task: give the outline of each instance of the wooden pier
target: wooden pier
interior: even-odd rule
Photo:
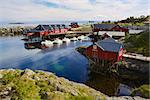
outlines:
[[[88,34],[92,33],[92,31],[69,31],[65,34]]]
[[[140,56],[136,55],[124,54],[123,53],[123,57],[133,59],[145,61],[150,61],[150,57]]]

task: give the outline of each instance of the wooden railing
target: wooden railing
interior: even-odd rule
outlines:
[[[123,53],[123,57],[134,59],[146,61],[150,61],[150,57],[140,56],[136,55],[124,54]]]

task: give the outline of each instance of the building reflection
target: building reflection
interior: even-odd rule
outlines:
[[[91,72],[88,74],[89,78],[86,82],[87,85],[99,91],[100,91],[105,94],[110,96],[117,95],[118,94],[118,90],[120,83],[119,79],[116,77],[117,76],[107,74],[103,75],[105,74],[101,74],[97,73],[99,74]]]
[[[42,46],[41,43],[24,43],[24,48],[27,49],[37,49],[35,48],[41,49]]]

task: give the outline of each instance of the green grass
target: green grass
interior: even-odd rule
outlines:
[[[149,43],[149,36],[150,32],[145,31],[145,32],[142,33],[138,35],[131,36],[129,35],[125,37],[125,45],[128,52],[133,52],[145,55],[146,56],[150,56]]]
[[[137,95],[135,94],[140,93],[143,97],[148,98],[150,98],[150,85],[144,85],[140,86],[140,87],[133,90],[132,95]]]
[[[28,99],[32,100],[30,99],[40,100],[41,96],[39,94],[40,89],[39,86],[37,86],[33,80],[23,79],[21,78],[19,79],[14,82],[15,84],[15,86],[14,87],[18,95],[17,95],[19,99],[27,99],[30,100]]]
[[[6,71],[8,70],[0,72],[1,75],[2,73],[3,77],[1,78],[2,82],[0,82],[0,92],[4,90],[8,87],[11,87],[11,90],[9,90],[9,96],[10,96],[12,100],[95,100],[95,98],[100,97],[105,100],[105,95],[104,95],[100,93],[95,93],[97,91],[93,92],[96,94],[96,96],[92,94],[88,91],[93,91],[89,88],[85,87],[75,84],[77,85],[72,85],[70,82],[65,80],[66,79],[59,78],[53,74],[51,72],[50,74],[45,72],[36,71],[35,73],[30,71],[29,71],[28,75],[26,71],[25,72],[20,70],[18,70]],[[77,96],[72,94],[70,91],[72,89],[79,92]],[[60,89],[57,88],[57,86],[58,84]],[[1,99],[1,94],[0,97]]]

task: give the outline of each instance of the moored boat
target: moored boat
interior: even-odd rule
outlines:
[[[75,37],[74,37],[69,40],[73,41],[77,41],[79,39]]]
[[[61,41],[58,37],[56,40],[54,40],[53,44],[62,44],[63,43],[62,40]]]
[[[65,37],[62,41],[65,43],[69,43],[70,41],[70,39]]]
[[[82,40],[86,37],[83,35],[82,35],[78,37],[78,40]]]
[[[48,46],[52,46],[53,45],[53,41],[47,40],[43,41],[42,40],[41,44],[44,44]]]

